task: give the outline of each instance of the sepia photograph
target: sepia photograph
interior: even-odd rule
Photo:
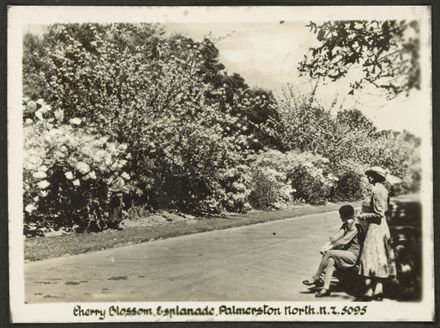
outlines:
[[[8,161],[10,302],[12,322],[243,321],[434,321],[433,205],[432,190],[431,14],[429,6],[348,6],[210,7],[10,6],[8,13]]]

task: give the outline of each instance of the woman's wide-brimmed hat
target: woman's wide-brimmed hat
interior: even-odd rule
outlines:
[[[382,178],[386,179],[387,175],[387,172],[382,168],[378,166],[376,166],[368,168],[365,172],[366,175],[375,174],[382,177]]]

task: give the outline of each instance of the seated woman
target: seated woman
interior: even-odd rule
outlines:
[[[354,208],[350,205],[344,205],[339,210],[340,218],[343,222],[342,226],[334,236],[329,238],[331,240],[322,247],[321,252],[323,256],[316,272],[313,276],[311,280],[304,280],[302,284],[309,285],[322,286],[322,289],[314,296],[319,297],[330,296],[330,283],[335,269],[343,269],[353,267],[357,264],[360,252],[360,242],[362,230],[357,220],[354,216]],[[325,272],[324,281],[322,281],[321,277]]]

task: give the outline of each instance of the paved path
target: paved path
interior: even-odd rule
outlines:
[[[320,259],[319,249],[328,238],[341,224],[336,211],[219,231],[213,231],[112,249],[81,255],[47,260],[25,264],[25,279],[26,301],[30,303],[53,302],[98,301],[298,301],[317,300],[300,282],[312,274]],[[333,300],[345,300],[353,298],[341,292],[332,295]]]

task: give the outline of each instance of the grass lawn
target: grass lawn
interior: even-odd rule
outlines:
[[[319,206],[311,206],[307,205],[276,211],[260,211],[215,217],[199,217],[194,219],[183,221],[172,221],[154,225],[129,226],[125,227],[121,230],[108,230],[97,233],[69,234],[57,236],[39,237],[29,238],[25,240],[25,261],[32,261],[77,254],[144,242],[184,235],[207,231],[225,229],[240,226],[277,220],[305,215],[337,210],[341,205],[341,203],[328,203],[330,204]],[[357,206],[361,203],[356,202],[352,205]]]

